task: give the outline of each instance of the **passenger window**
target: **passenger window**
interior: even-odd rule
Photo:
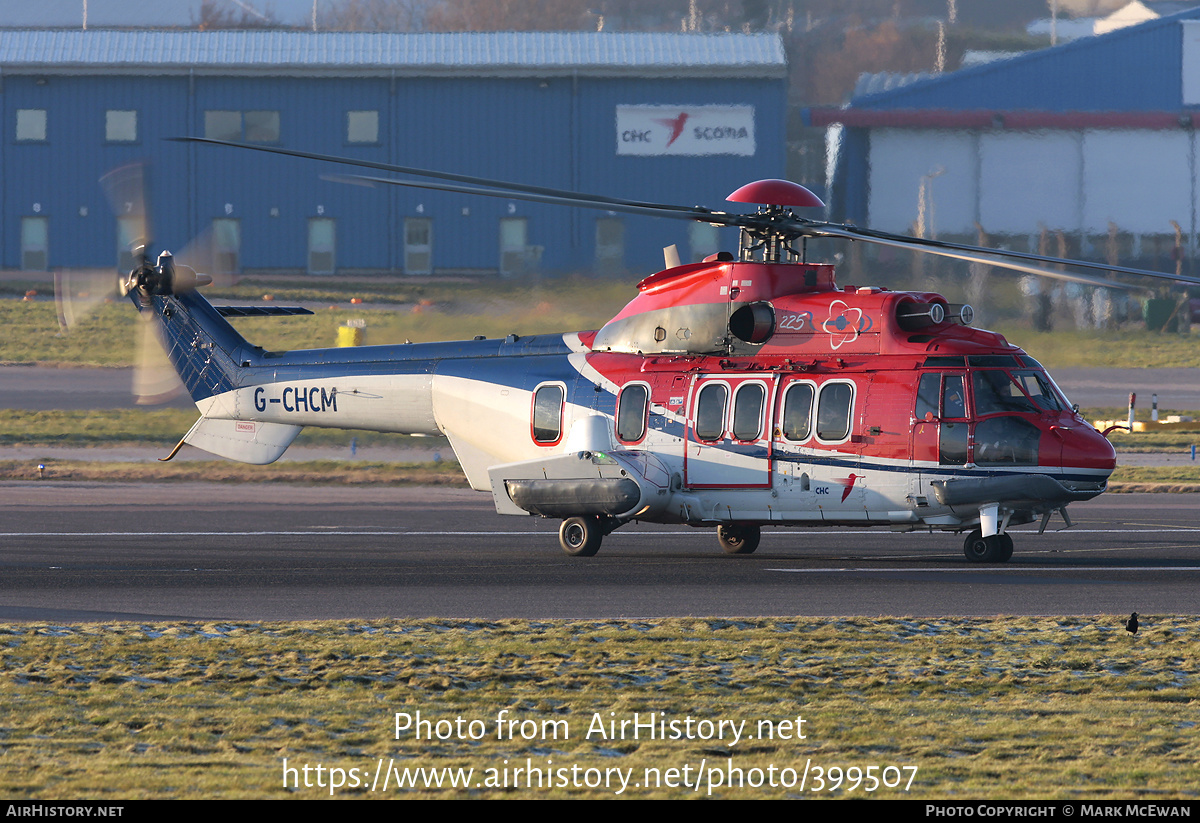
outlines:
[[[724,418],[728,395],[728,388],[722,383],[713,383],[704,386],[701,390],[697,401],[696,408],[695,434],[699,440],[712,441],[719,440],[724,432]]]
[[[617,434],[619,439],[626,442],[638,442],[645,436],[649,393],[646,386],[639,384],[632,384],[623,389],[619,397],[617,419]]]
[[[782,414],[782,434],[785,439],[793,441],[800,441],[807,440],[811,433],[811,421],[813,394],[813,387],[805,383],[796,383],[789,387],[785,396]]]
[[[853,391],[851,385],[844,383],[828,383],[821,387],[818,403],[817,424],[817,435],[819,439],[827,441],[843,441],[849,435],[851,410]]]
[[[546,385],[537,389],[534,396],[533,407],[533,438],[536,442],[546,444],[556,443],[561,438],[564,392],[562,386],[552,385]]]
[[[734,400],[733,435],[736,440],[745,441],[754,441],[760,437],[762,429],[762,421],[765,393],[764,387],[757,383],[745,383],[737,390]]]

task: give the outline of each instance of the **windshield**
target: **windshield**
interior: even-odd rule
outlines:
[[[1022,387],[1030,397],[1041,409],[1049,411],[1061,411],[1062,406],[1056,394],[1052,388],[1045,374],[1034,371],[1014,371],[1012,376]]]
[[[1026,394],[1021,387],[1006,371],[996,370],[976,370],[972,376],[975,409],[976,415],[1010,412],[1039,412],[1039,408]]]
[[[974,371],[973,378],[975,409],[977,415],[1007,412],[1061,411],[1064,407],[1064,401],[1044,372],[1037,370],[1014,370],[1010,372],[998,370]]]

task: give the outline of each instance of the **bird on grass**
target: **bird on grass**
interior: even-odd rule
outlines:
[[[1133,612],[1125,625],[1126,630],[1131,633],[1136,634],[1139,628],[1138,617],[1138,613]]]

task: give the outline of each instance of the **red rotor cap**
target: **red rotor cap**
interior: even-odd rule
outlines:
[[[805,187],[787,180],[777,179],[765,179],[746,184],[735,191],[727,197],[727,201],[771,205],[803,207],[824,207],[824,202]]]

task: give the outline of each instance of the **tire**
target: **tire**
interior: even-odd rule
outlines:
[[[1001,543],[1002,552],[997,562],[1006,562],[1012,557],[1014,549],[1014,544],[1010,535],[1006,534],[999,536],[1002,538]]]
[[[1008,560],[1012,552],[1012,539],[1006,535],[995,535],[988,537],[983,537],[980,531],[976,530],[967,537],[964,543],[964,554],[970,561],[978,563],[1002,563]]]
[[[604,534],[597,518],[584,516],[568,518],[561,523],[559,535],[561,547],[566,554],[577,557],[590,557],[595,555],[599,550]]]
[[[761,535],[761,529],[757,526],[718,526],[718,540],[725,553],[745,555],[752,554],[759,546]]]

